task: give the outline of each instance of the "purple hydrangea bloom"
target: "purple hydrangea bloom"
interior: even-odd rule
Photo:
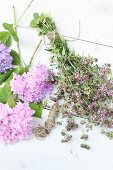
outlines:
[[[26,102],[33,102],[37,103],[41,101],[50,94],[53,88],[52,84],[49,80],[50,76],[50,72],[46,66],[44,65],[38,65],[38,66],[34,68],[29,70],[29,72],[22,74],[24,75],[19,75],[15,74],[14,73],[13,78],[10,83],[11,87],[11,90],[15,93],[13,94],[18,94],[20,99]]]
[[[12,63],[13,59],[10,54],[10,50],[6,45],[2,44],[0,44],[0,73],[5,73],[7,70],[12,68]]]

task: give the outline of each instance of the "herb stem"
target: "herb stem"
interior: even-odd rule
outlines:
[[[23,12],[19,18],[17,22],[17,26],[18,24],[22,18],[25,14],[32,4],[34,0],[31,0],[31,1],[24,11]]]
[[[33,60],[37,51],[39,48],[42,42],[42,41],[41,39],[37,46],[34,52],[33,53],[33,54],[30,61],[29,66],[31,66]]]
[[[14,19],[14,28],[17,34],[18,37],[17,25],[16,18],[16,13],[14,5],[13,7]],[[20,60],[21,58],[21,52],[19,42],[18,40],[17,44],[18,52],[20,56]],[[22,61],[21,59],[21,63],[22,65]]]

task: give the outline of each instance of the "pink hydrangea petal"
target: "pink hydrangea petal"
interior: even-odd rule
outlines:
[[[28,73],[24,73],[22,76],[14,74],[13,78],[10,84],[11,86],[11,90],[15,93],[13,94],[18,94],[20,99],[26,102],[36,102],[36,103],[41,101],[51,93],[53,88],[52,84],[47,81],[49,71],[47,67],[44,65],[39,65],[31,70],[30,68]]]
[[[29,137],[32,132],[32,116],[34,113],[34,111],[29,108],[28,104],[22,103],[18,103],[15,108],[8,108],[10,107],[6,104],[4,104],[0,103],[0,115],[3,115],[1,116],[0,117],[0,140],[1,142],[4,141],[4,143],[11,143],[17,141],[21,139],[25,139]]]

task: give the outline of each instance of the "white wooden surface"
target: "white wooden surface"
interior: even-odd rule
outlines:
[[[22,141],[18,143],[11,145],[6,145],[0,144],[0,170],[96,170],[113,170],[113,141],[100,134],[100,129],[96,127],[93,131],[89,132],[89,140],[88,142],[91,146],[91,150],[89,151],[79,148],[80,142],[81,129],[76,131],[72,132],[74,136],[72,141],[66,144],[62,144],[60,141],[61,137],[60,135],[61,127],[57,126],[55,128],[47,139],[43,141],[39,141],[32,137],[29,141]],[[80,38],[86,39],[106,44],[113,45],[113,0],[45,0],[35,0],[32,6],[26,14],[21,21],[19,25],[27,27],[32,17],[32,12],[45,12],[50,13],[56,22],[59,32],[65,35],[74,36],[78,36],[78,26],[80,20],[80,25],[81,29],[80,33]],[[98,58],[100,64],[107,62],[111,63],[113,69],[113,49],[96,45],[86,43],[78,41],[69,44],[71,47],[75,49],[77,53],[88,55],[89,54],[94,57]],[[29,62],[31,56],[39,39],[36,32],[28,29],[19,28],[20,42],[22,53],[23,59],[27,62]],[[12,23],[13,20],[12,5],[15,5],[17,10],[17,15],[19,16],[29,2],[28,0],[0,0],[0,29],[2,22],[8,22]],[[48,60],[49,54],[48,52],[44,51],[44,47],[42,47],[36,57],[34,64],[40,61],[42,63],[49,64]],[[44,117],[48,116],[46,110],[43,114]]]

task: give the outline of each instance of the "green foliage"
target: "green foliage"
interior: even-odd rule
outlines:
[[[23,74],[23,73],[28,71],[28,67],[24,67],[18,66],[17,67],[12,69],[13,70],[9,70],[5,73],[1,73],[0,76],[0,85],[5,82],[7,81],[8,82],[12,79],[13,75],[13,73],[22,74]]]
[[[11,90],[10,85],[11,84],[7,83],[2,87],[0,89],[0,102],[3,103],[7,103],[9,98],[11,95]]]
[[[2,31],[1,33],[0,31],[0,42],[4,43],[6,46],[10,47],[12,42],[12,39],[10,33],[6,31]]]
[[[13,65],[20,65],[21,63],[20,56],[15,50],[11,50],[10,54],[13,58]]]
[[[7,83],[8,83],[12,80],[13,76],[13,73],[15,73],[19,74],[21,67],[17,66],[18,67],[14,68],[12,72],[5,81]]]
[[[46,34],[55,30],[55,24],[52,19],[49,15],[42,13],[40,16],[38,13],[34,13],[33,15],[33,19],[30,24],[30,27],[35,28],[36,28],[39,33],[39,35],[46,35]]]
[[[36,113],[32,116],[39,118],[41,118],[42,114],[43,107],[43,103],[41,102],[36,104],[36,103],[33,102],[29,104],[30,108],[34,110],[35,112]]]
[[[60,55],[64,56],[69,54],[69,49],[66,41],[63,37],[59,37],[55,36],[57,37],[52,40],[51,41],[51,49],[53,50],[51,50],[54,54],[59,55]]]
[[[19,39],[16,32],[14,28],[14,25],[13,24],[3,23],[3,27],[10,33],[11,36],[12,34],[13,39],[17,42],[19,42]]]
[[[13,72],[15,70],[11,69],[13,70],[9,70],[5,73],[1,73],[0,76],[0,85],[6,81]]]
[[[49,46],[51,47],[45,50],[50,51],[53,53],[58,55],[62,55],[64,56],[69,54],[69,49],[66,41],[63,37],[59,36],[57,32],[55,31],[56,29],[55,23],[52,18],[48,15],[43,13],[40,15],[38,13],[34,13],[33,17],[35,18],[31,21],[30,26],[31,27],[36,29],[39,33],[39,35],[47,35],[50,41],[51,46]]]
[[[39,17],[40,17],[38,13],[34,13],[33,16],[35,19],[39,19]]]
[[[29,65],[25,66],[27,67],[20,67],[19,74],[22,75],[25,71],[27,73],[29,69]]]
[[[11,107],[15,107],[16,105],[16,103],[12,95],[11,94],[7,101],[8,105]]]

